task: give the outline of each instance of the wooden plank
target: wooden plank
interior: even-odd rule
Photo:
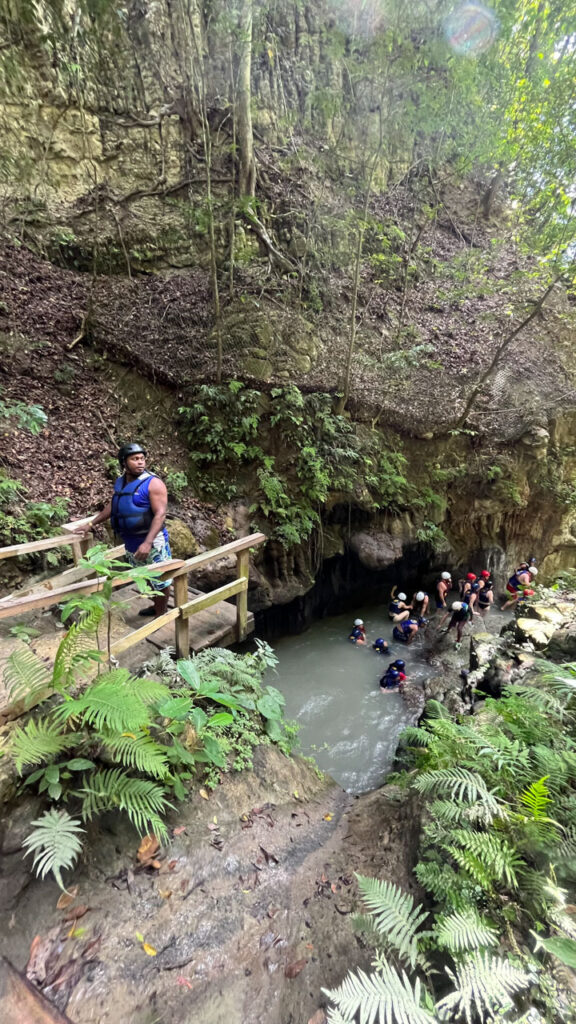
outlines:
[[[180,615],[180,608],[175,608],[158,617],[157,617],[138,629],[126,635],[125,637],[111,645],[110,652],[110,656],[116,656],[152,634],[164,626],[178,619]]]
[[[0,1019],[3,1024],[73,1024],[70,1018],[63,1014],[38,991],[24,976],[19,973],[6,957],[0,957]]]
[[[17,599],[0,605],[0,619],[11,617],[36,608],[45,608],[64,601],[71,593],[88,594],[98,591],[105,581],[105,577],[98,577],[94,582],[79,582],[62,588],[58,588],[50,593]],[[175,570],[182,566],[182,560],[175,559],[147,567],[161,579],[170,578]],[[130,576],[123,577],[111,581],[113,587],[124,585],[133,581]]]
[[[183,614],[179,614],[175,624],[175,639],[176,653],[178,658],[188,658],[190,652],[189,639],[189,620]],[[188,574],[174,578],[174,603],[180,613],[183,606],[187,603],[188,593]]]
[[[181,612],[184,617],[188,617],[228,598],[248,588],[248,580],[243,577],[199,597],[195,598],[181,606]]]
[[[39,581],[26,588],[19,589],[16,593],[0,598],[0,607],[6,602],[34,594],[38,594],[42,591],[51,591],[94,575],[94,570],[89,567],[79,567],[75,566],[47,579]],[[103,557],[108,558],[118,558],[126,551],[123,544],[104,552]]]
[[[75,543],[70,534],[65,534],[54,537],[44,538],[40,540],[19,544],[9,546],[0,548],[0,559],[4,559],[43,550],[47,550],[56,547],[66,545],[71,546]]]
[[[265,534],[257,533],[243,538],[240,538],[227,544],[192,557],[182,563],[182,568],[173,575],[177,576],[211,562],[217,559],[246,550],[264,543],[267,539]]]
[[[247,585],[238,594],[236,603],[237,611],[236,623],[237,635],[237,641],[240,642],[245,639],[247,626],[247,614],[248,610],[247,601]],[[249,568],[249,550],[239,552],[237,559],[237,573],[239,578],[245,579],[248,584]]]
[[[81,527],[86,527],[90,525],[98,513],[93,513],[90,515],[74,521],[70,521],[61,525],[61,529],[66,532],[74,532]]]

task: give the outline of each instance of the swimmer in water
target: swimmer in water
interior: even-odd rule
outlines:
[[[366,641],[366,632],[363,621],[363,620],[357,618],[354,622],[353,629],[348,638],[352,643],[356,644],[365,645]]]
[[[399,688],[400,682],[400,675],[397,669],[395,669],[393,665],[390,665],[380,680],[380,688],[382,692],[388,692],[400,689]]]
[[[389,650],[388,643],[382,638],[377,638],[374,642],[372,646],[373,650],[380,654],[387,654]]]

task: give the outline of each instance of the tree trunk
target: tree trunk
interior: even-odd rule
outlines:
[[[252,38],[252,0],[242,0],[239,20],[238,67],[237,108],[238,140],[240,171],[239,169],[239,186],[241,195],[252,197],[255,193],[256,170],[253,149],[253,135],[251,111],[251,60]]]

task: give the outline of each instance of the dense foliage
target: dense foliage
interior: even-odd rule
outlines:
[[[372,975],[350,974],[342,986],[329,994],[340,1011],[329,1017],[333,1022],[374,1021],[378,1012],[392,1022],[448,1020],[473,1022],[528,1020],[523,1014],[532,1003],[547,1022],[573,1021],[576,1003],[557,966],[576,966],[576,927],[570,895],[576,881],[576,666],[555,667],[541,660],[526,683],[507,686],[500,700],[487,699],[479,715],[456,722],[449,719],[443,706],[430,702],[423,726],[404,730],[402,742],[406,771],[398,778],[422,803],[423,825],[416,877],[427,894],[426,912],[395,886],[363,878],[359,885],[378,936],[379,952]],[[439,976],[431,969],[443,965]]]
[[[98,646],[98,628],[105,624],[112,608],[111,583],[125,570],[116,562],[108,566],[109,576],[101,592],[72,600],[65,614],[80,609],[79,621],[71,626],[60,644],[52,672],[32,651],[16,651],[8,660],[4,678],[14,698],[37,706],[32,717],[13,732],[7,750],[25,784],[49,798],[53,806],[38,820],[27,842],[41,875],[51,870],[62,885],[61,871],[72,865],[80,848],[82,825],[101,813],[113,809],[124,811],[141,835],[152,832],[161,838],[168,836],[164,818],[174,799],[184,799],[193,784],[216,785],[223,772],[251,767],[254,747],[263,742],[274,742],[288,754],[294,741],[295,728],[282,720],[284,698],[276,688],[263,685],[263,674],[277,662],[268,645],[259,642],[255,654],[237,655],[225,650],[211,649],[174,664],[166,654],[139,679],[125,669],[102,670],[91,683],[82,682],[87,669],[103,662],[103,653]],[[102,554],[91,552],[92,565],[103,566]],[[145,587],[147,568],[138,569],[140,584]]]

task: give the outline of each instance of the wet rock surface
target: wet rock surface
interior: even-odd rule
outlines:
[[[76,901],[65,910],[55,909],[60,894],[55,883],[32,881],[17,899],[17,909],[4,909],[1,918],[0,951],[24,971],[34,936],[41,935],[42,968],[36,982],[76,1024],[146,1024],[187,1024],[191,1020],[213,1024],[302,1024],[324,1003],[320,988],[338,984],[350,966],[369,964],[370,955],[353,932],[350,915],[358,907],[354,871],[392,880],[410,890],[418,833],[418,810],[398,787],[386,787],[360,798],[349,797],[329,778],[320,779],[306,762],[284,758],[274,747],[261,747],[253,771],[230,777],[204,800],[198,793],[180,806],[172,823],[173,843],[154,860],[158,867],[137,863],[138,839],[117,816],[89,835],[86,860],[67,882],[80,888]],[[19,825],[15,821],[12,832],[16,842]],[[2,861],[21,857],[16,851]]]

